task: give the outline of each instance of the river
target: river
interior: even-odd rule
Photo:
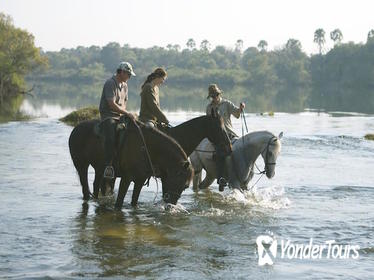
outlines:
[[[365,134],[374,132],[374,115],[303,112],[294,114],[275,112],[274,116],[246,114],[249,131],[268,130],[278,135],[283,130],[282,150],[277,162],[276,173],[272,180],[262,178],[252,191],[242,194],[230,190],[220,193],[215,183],[209,190],[195,193],[190,188],[183,193],[178,206],[167,212],[158,194],[154,204],[157,188],[153,179],[149,188],[143,188],[139,201],[139,207],[135,209],[130,206],[132,187],[126,197],[122,211],[114,211],[114,197],[83,203],[80,185],[70,157],[67,143],[72,127],[59,122],[58,118],[73,110],[47,105],[36,110],[26,103],[23,110],[38,117],[29,121],[0,123],[0,279],[38,279],[125,278],[136,277],[140,279],[374,279],[374,142],[363,139]],[[267,235],[278,242],[277,255],[272,258],[273,264],[260,266],[256,240],[259,235]],[[289,241],[290,247],[298,245],[339,245],[335,251],[324,250],[321,258],[294,257],[291,250],[282,248]],[[199,115],[199,112],[167,112],[173,126]],[[338,249],[348,245],[357,249],[357,253],[342,257],[334,256]],[[236,119],[232,121],[238,134],[242,134],[242,123]],[[94,170],[90,169],[89,177],[92,183]],[[264,164],[258,159],[259,168]],[[256,175],[250,184],[258,180]]]

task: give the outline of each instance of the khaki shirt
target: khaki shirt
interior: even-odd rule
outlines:
[[[240,108],[235,105],[230,101],[225,99],[221,99],[219,103],[217,105],[212,103],[208,104],[206,109],[206,113],[207,115],[211,115],[211,113],[212,109],[216,111],[223,119],[226,130],[230,137],[230,138],[234,137],[238,138],[239,136],[235,133],[231,122],[231,118],[230,118],[232,114],[240,116]]]
[[[154,123],[156,122],[169,123],[169,122],[164,113],[161,111],[159,97],[159,89],[157,86],[153,87],[151,83],[146,83],[142,89],[141,94],[141,104],[140,108],[139,119],[144,122],[150,121]]]

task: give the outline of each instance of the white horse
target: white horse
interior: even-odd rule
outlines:
[[[257,158],[260,154],[264,160],[265,168],[264,172],[269,179],[273,177],[275,173],[275,169],[276,161],[281,149],[281,139],[283,135],[282,131],[278,137],[267,131],[257,131],[249,133],[238,139],[234,142],[232,155],[226,157],[225,168],[226,177],[231,188],[247,189],[248,182],[252,179],[254,173],[253,168]],[[204,139],[190,156],[191,162],[195,171],[193,186],[194,190],[206,188],[210,186],[216,177],[216,164],[213,158],[214,146],[210,143],[208,139]],[[201,182],[201,172],[204,168],[206,172],[206,177]]]

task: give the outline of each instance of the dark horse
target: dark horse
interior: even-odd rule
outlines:
[[[121,208],[130,183],[134,181],[134,189],[132,206],[136,204],[142,187],[148,178],[155,174],[155,167],[157,171],[157,177],[161,178],[162,184],[163,198],[166,203],[176,204],[182,192],[188,187],[193,175],[193,169],[185,153],[178,143],[173,139],[160,131],[150,127],[146,127],[141,123],[136,124],[129,122],[127,129],[120,132],[124,134],[124,141],[120,144],[118,152],[119,164],[119,173],[122,177],[116,203],[116,208]]]
[[[87,174],[89,165],[93,167],[95,171],[94,188],[94,197],[98,196],[99,191],[105,166],[104,163],[104,151],[101,139],[95,132],[95,127],[101,120],[91,120],[79,123],[73,130],[69,139],[69,147],[72,160],[79,176],[83,194],[83,199],[88,200],[90,196]],[[175,139],[181,146],[188,157],[200,142],[207,137],[213,144],[223,146],[226,151],[231,152],[231,144],[224,127],[222,118],[216,115],[198,117],[181,124],[175,127],[170,128],[165,131]],[[118,168],[114,163],[115,175],[120,175]],[[105,194],[105,188],[101,188],[103,193]],[[114,186],[114,179],[111,186]]]

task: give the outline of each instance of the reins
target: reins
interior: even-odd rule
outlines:
[[[261,175],[257,180],[250,188],[251,191],[260,180],[266,172],[266,170],[265,170],[267,165],[274,165],[277,163],[269,163],[268,160],[268,154],[269,146],[271,145],[271,141],[275,138],[276,139],[278,139],[274,136],[270,138],[266,146],[262,151],[261,154],[266,150],[265,161],[265,166],[263,171],[260,170],[255,161],[254,164],[254,165],[258,171],[258,173],[253,172],[255,173],[253,174],[260,175]],[[243,110],[241,113],[242,134],[242,143],[244,148],[244,127],[245,125],[247,135],[248,133],[248,129],[245,115]],[[245,183],[248,179],[251,171],[249,171],[249,173],[247,177],[244,181]],[[243,124],[244,122],[244,126]]]
[[[266,146],[262,151],[261,154],[266,150],[265,161],[265,166],[263,171],[260,171],[260,170],[256,164],[255,165],[259,172],[259,173],[256,174],[261,174],[261,175],[257,181],[250,187],[250,190],[252,190],[266,172],[266,170],[265,170],[267,165],[274,165],[277,163],[269,163],[268,160],[268,155],[269,147],[271,144],[271,142],[274,138],[277,139],[275,136],[272,136],[269,140]]]
[[[247,135],[249,131],[248,132],[247,122],[246,124],[246,119],[244,111],[242,111],[241,114],[242,133],[242,143],[244,148],[244,128],[243,123],[244,123],[246,130]],[[258,167],[256,163],[255,161],[254,164],[259,173],[253,173],[257,175],[263,175],[265,172],[265,170],[261,171]],[[263,176],[259,177],[261,178]]]
[[[136,128],[137,128],[142,140],[144,146],[143,146],[146,153],[146,155],[152,171],[152,175],[155,179],[156,183],[156,194],[153,200],[153,203],[155,203],[155,201],[158,195],[158,192],[159,188],[155,170],[147,147],[144,136],[140,127],[137,123],[136,121],[133,121],[134,124]],[[149,186],[149,184],[150,178],[148,178],[147,182],[144,184]]]

